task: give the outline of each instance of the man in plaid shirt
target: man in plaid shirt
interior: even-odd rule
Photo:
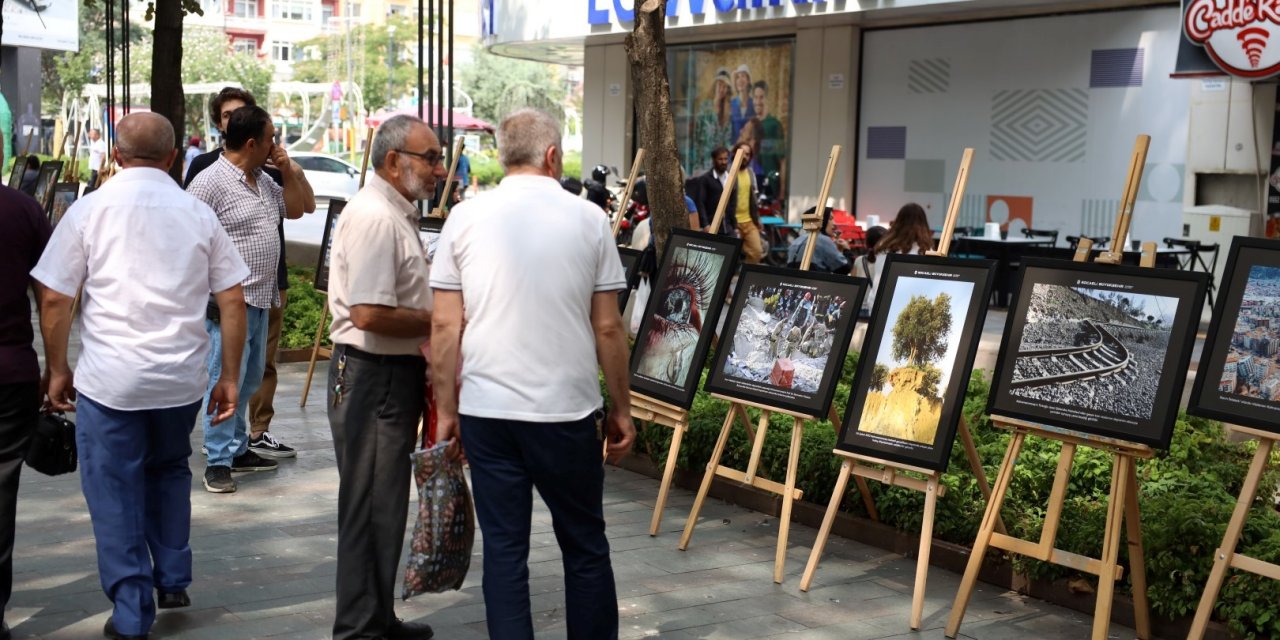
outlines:
[[[274,144],[274,129],[269,114],[260,107],[246,106],[235,110],[229,118],[224,135],[224,152],[220,158],[191,181],[186,190],[212,208],[250,270],[250,275],[243,283],[247,313],[246,343],[240,377],[239,398],[251,398],[261,383],[264,373],[269,310],[280,305],[277,269],[281,247],[277,226],[282,216],[296,218],[303,214],[301,207],[294,211],[287,210],[284,192],[303,178],[289,160],[283,148]],[[215,425],[205,417],[204,437],[208,460],[203,485],[212,493],[228,493],[237,490],[231,475],[233,471],[256,471],[276,469],[277,463],[259,456],[248,448],[247,401],[237,406],[234,419]],[[222,334],[219,323],[211,317],[205,322],[212,341],[211,353],[220,352]],[[278,185],[262,171],[269,161],[281,170],[284,186]],[[208,364],[211,380],[220,374],[221,361],[211,356]]]

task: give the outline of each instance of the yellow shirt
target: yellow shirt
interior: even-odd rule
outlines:
[[[737,223],[743,223],[752,222],[750,211],[751,177],[749,171],[745,170],[740,170],[736,182],[737,194],[735,212],[735,219]]]

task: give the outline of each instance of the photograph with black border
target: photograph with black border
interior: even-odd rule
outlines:
[[[11,169],[10,175],[6,186],[16,190],[21,186],[22,178],[25,172],[27,157],[26,155],[17,155],[14,159]]]
[[[80,187],[79,183],[59,183],[55,186],[49,213],[49,219],[51,226],[56,227],[67,211],[76,200],[78,196]]]
[[[1280,433],[1280,241],[1238,236],[1233,239],[1191,395],[1188,413],[1273,433]]]
[[[334,198],[329,200],[327,210],[325,226],[322,237],[315,275],[314,288],[318,291],[327,293],[329,277],[330,253],[338,219],[348,201],[342,199]]]
[[[1031,258],[1025,261],[1006,324],[993,378],[988,409],[991,414],[1164,449],[1168,447],[1178,411],[1209,276],[1204,273]]]
[[[652,290],[641,321],[630,361],[631,390],[685,409],[690,407],[701,376],[701,369],[715,332],[728,285],[735,271],[741,243],[738,239],[675,228],[669,238],[656,274],[651,276]]]
[[[963,406],[965,395],[981,335],[995,273],[994,261],[928,256],[887,254],[856,376],[835,447],[840,450],[938,471],[946,470]]]
[[[632,291],[638,286],[638,270],[642,251],[619,246],[617,250],[623,266],[627,287],[619,292],[619,309],[620,313],[624,312]]]
[[[436,249],[446,219],[442,217],[432,216],[421,217],[419,224],[419,235],[428,263],[433,262]]]
[[[47,215],[50,210],[54,188],[58,181],[64,165],[63,161],[57,160],[49,160],[41,164],[35,189],[35,198]]]
[[[868,285],[865,279],[839,275],[746,264],[740,271],[735,293],[705,385],[706,391],[814,417],[825,417],[835,392],[862,298]]]

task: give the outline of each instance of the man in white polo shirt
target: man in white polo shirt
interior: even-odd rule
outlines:
[[[118,122],[114,158],[123,169],[100,189],[74,203],[59,224],[31,276],[43,285],[41,327],[45,347],[49,400],[55,409],[76,411],[81,483],[94,529],[101,586],[115,606],[103,633],[109,638],[147,638],[157,608],[190,606],[186,590],[192,581],[191,506],[190,436],[205,390],[210,342],[204,328],[208,297],[213,291],[222,322],[221,377],[213,383],[208,411],[216,423],[234,415],[246,315],[241,283],[250,272],[212,210],[177,186],[166,172],[177,156],[172,125],[154,113],[133,113]],[[82,286],[81,349],[73,376],[67,352],[73,298]]]
[[[571,640],[607,640],[618,637],[617,600],[602,509],[603,477],[600,431],[594,418],[602,403],[596,376],[602,367],[612,404],[606,419],[609,455],[624,456],[636,437],[629,404],[626,335],[617,305],[617,291],[627,286],[608,221],[593,204],[561,189],[562,155],[559,125],[546,114],[525,108],[506,117],[498,129],[499,158],[507,175],[498,187],[459,204],[442,232],[431,274],[433,301],[431,372],[438,412],[438,439],[449,440],[460,432],[470,466],[478,520],[483,533],[483,587],[489,636],[506,640],[533,640],[527,568],[533,488],[537,489],[551,512],[564,559],[567,632]],[[461,398],[454,377],[461,357]],[[466,334],[461,334],[465,308]]]

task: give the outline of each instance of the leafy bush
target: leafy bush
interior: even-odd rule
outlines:
[[[282,325],[280,349],[310,348],[314,343],[316,329],[320,322],[323,308],[327,303],[327,296],[314,288],[314,269],[302,267],[290,267],[288,273],[289,283],[288,298]],[[322,344],[330,345],[328,321],[326,320],[322,336]]]
[[[1221,423],[1183,415],[1178,419],[1171,448],[1137,464],[1143,539],[1150,599],[1154,613],[1171,619],[1191,614],[1197,605],[1257,443],[1228,443]],[[1093,448],[1077,448],[1056,545],[1060,549],[1093,557],[1100,556],[1112,473],[1113,457]],[[1035,436],[1025,440],[1001,514],[1011,535],[1034,540],[1039,538],[1062,444]],[[1217,616],[1238,633],[1250,638],[1280,637],[1280,582],[1234,571],[1228,577],[1216,606]],[[948,471],[941,476],[948,493],[938,502],[934,532],[938,539],[971,546],[986,504],[959,442],[953,447]],[[805,425],[796,474],[806,501],[825,506],[831,496],[841,459],[832,454],[839,427],[825,420]],[[704,470],[731,404],[698,391],[690,412],[690,425],[676,463],[684,470]],[[993,425],[985,412],[990,385],[983,372],[975,371],[967,388],[963,412],[991,483],[1011,436]],[[1280,563],[1280,518],[1268,489],[1254,503],[1239,551],[1265,561]],[[920,492],[871,482],[869,488],[882,521],[911,534],[919,532],[924,498]],[[785,481],[791,418],[776,415],[771,419],[758,474],[778,482]],[[663,466],[673,432],[667,427],[641,426],[636,450]],[[1014,568],[1031,578],[1048,579],[1078,576],[1068,569],[1014,555]],[[752,445],[739,426],[730,436],[722,464],[745,470]],[[841,373],[835,401],[839,415],[843,415],[859,356],[851,352]],[[841,506],[849,513],[867,515],[853,485]],[[1280,487],[1280,455],[1275,456],[1262,487]],[[1127,545],[1121,547],[1121,562],[1127,565]],[[760,411],[747,409],[754,425]],[[1131,589],[1128,571],[1122,589]]]
[[[492,186],[497,184],[504,175],[503,171],[493,151],[487,150],[482,152],[474,152],[469,154],[471,161],[471,178],[478,186]]]

